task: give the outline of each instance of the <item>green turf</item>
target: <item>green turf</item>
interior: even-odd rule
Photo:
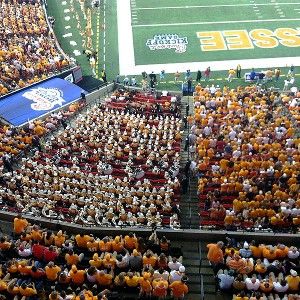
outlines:
[[[204,5],[221,5],[236,4],[234,3],[241,4],[250,4],[250,0],[233,0],[231,1],[225,0],[175,0],[135,0],[137,6],[140,7],[152,7],[173,6],[183,6]],[[269,3],[272,1],[262,0],[255,0],[255,4],[264,4]],[[277,2],[284,3],[282,2],[289,3],[299,3],[299,1],[297,0],[291,0],[285,1],[279,0],[281,1],[275,1]]]
[[[265,28],[273,31],[280,27],[300,28],[300,21],[288,21],[284,19],[300,19],[299,11],[293,9],[300,9],[299,0],[282,0],[277,3],[289,3],[288,5],[278,4],[275,8],[275,3],[265,0],[255,0],[256,7],[250,4],[249,0],[204,0],[131,0],[133,17],[132,21],[135,57],[135,64],[142,65],[173,63],[187,63],[187,69],[189,62],[199,62],[199,68],[203,70],[207,61],[238,60],[253,58],[263,58],[299,56],[299,47],[291,48],[280,45],[272,49],[264,49],[256,47],[246,50],[231,50],[207,52],[201,51],[199,40],[196,33],[202,31],[215,31],[244,29],[248,31],[259,28]],[[101,9],[92,9],[93,49],[98,51],[98,66],[97,75],[105,65],[109,81],[113,80],[119,71],[118,41],[116,0],[105,0],[105,27],[104,23],[104,0],[102,0]],[[78,27],[85,28],[86,22],[83,17],[78,0],[66,0],[67,4],[63,7],[62,0],[50,0],[48,4],[48,13],[56,18],[55,31],[56,35],[62,47],[67,54],[76,58],[77,62],[81,65],[85,74],[91,74],[91,69],[88,61],[83,52],[82,41],[84,37],[80,35]],[[173,50],[161,50],[151,51],[146,45],[147,38],[151,38],[156,34],[162,34],[165,33],[175,33],[183,37],[187,37],[189,42],[186,53],[177,53]],[[181,84],[171,83],[174,79],[171,73],[159,87],[176,90],[181,88]],[[215,73],[213,69],[213,81],[221,83],[227,75],[227,71],[219,71]],[[276,19],[280,21],[252,23],[225,23],[229,21],[256,20]],[[156,24],[192,23],[212,22],[214,21],[225,22],[218,24],[200,24],[164,26],[157,26]],[[72,8],[76,10],[71,13],[66,14],[63,10]],[[64,34],[72,32],[72,38],[63,38]],[[75,57],[73,53],[75,49],[80,51],[81,55]],[[235,80],[234,84],[242,84],[244,80]],[[64,19],[66,15],[72,16],[69,22]],[[69,45],[71,40],[76,41],[76,46]],[[279,7],[285,16],[280,15],[277,10]],[[259,9],[260,19],[256,14],[255,9]],[[86,0],[85,7],[87,8],[91,1]],[[161,7],[183,7],[181,9]],[[156,25],[150,27],[145,27],[140,25]],[[282,79],[277,85],[283,86]],[[221,7],[211,7],[216,5],[225,5]],[[187,6],[203,6],[190,8]],[[156,8],[146,10],[142,8]],[[71,25],[71,29],[64,28]],[[78,16],[76,20],[76,11]]]
[[[106,28],[106,67],[107,75],[110,80],[114,79],[119,72],[118,45],[118,37],[117,22],[117,18],[116,1],[114,0],[112,1],[107,1],[106,6],[107,25]]]
[[[132,11],[134,11],[136,16],[132,23],[133,29],[135,56],[135,61],[137,65],[164,63],[201,62],[210,61],[235,60],[255,58],[294,57],[299,56],[299,47],[287,47],[278,42],[278,47],[266,49],[257,47],[253,42],[253,49],[237,50],[203,51],[200,46],[200,40],[197,36],[197,32],[210,31],[239,30],[246,30],[249,32],[254,29],[267,29],[274,31],[278,28],[295,28],[300,27],[300,12],[294,9],[296,1],[280,1],[280,3],[286,3],[286,5],[278,5],[276,6],[268,1],[256,1],[255,4],[270,4],[265,6],[257,6],[249,5],[249,1],[237,0],[229,2],[225,0],[197,1],[182,0],[172,1],[167,0],[161,1],[136,0],[136,4],[132,6]],[[167,34],[170,33],[175,33],[182,37],[188,37],[187,51],[184,53],[175,53],[174,49],[150,50],[146,45],[147,39],[151,39],[155,34]],[[289,21],[285,19],[299,19],[298,21]],[[247,6],[234,6],[235,4],[240,5],[247,4]],[[275,20],[271,22],[266,22],[262,20]],[[233,21],[238,21],[241,23],[229,23]],[[220,5],[234,5],[232,6],[226,6],[220,7]],[[194,7],[192,6],[210,6],[208,7]],[[259,9],[259,18],[256,13]],[[142,9],[144,8],[156,8],[154,9]],[[261,22],[254,22],[255,20],[259,20]],[[211,24],[200,24],[206,22]],[[281,9],[280,13],[276,9]],[[188,24],[190,23],[200,23],[198,24]],[[183,7],[180,9],[175,7]]]
[[[279,44],[278,47],[271,49],[266,49],[255,47],[254,49],[238,50],[208,51],[201,51],[200,45],[200,41],[197,37],[196,32],[201,31],[212,31],[220,29],[220,24],[213,25],[191,25],[183,27],[181,26],[174,26],[170,29],[165,27],[155,28],[154,27],[148,28],[140,27],[134,29],[135,61],[137,65],[164,63],[200,62],[211,61],[234,60],[254,58],[270,58],[299,56],[299,47],[293,48],[288,48]],[[175,33],[179,35],[179,37],[187,37],[188,39],[187,51],[184,53],[177,53],[172,49],[156,50],[152,51],[145,45],[148,38],[152,39],[155,34],[167,34],[170,33]],[[248,24],[242,27],[241,24],[222,24],[222,30],[235,30],[249,28]],[[251,25],[251,29],[263,28],[272,30],[276,29],[273,24],[267,23],[253,24]],[[286,23],[288,27],[293,27],[294,23],[291,21]]]
[[[82,52],[88,48],[83,46],[83,40],[85,40],[85,33],[86,23],[78,0],[67,0],[66,5],[62,5],[62,0],[53,0],[48,2],[47,13],[56,19],[54,31],[59,42],[66,54],[76,59],[77,62],[81,65],[84,75],[88,75],[92,74],[91,68],[86,56]],[[92,50],[98,51],[99,55],[98,66],[98,73],[102,67],[103,60],[100,60],[103,40],[102,26],[101,28],[101,21],[98,31],[97,20],[103,21],[103,12],[99,9],[92,9],[92,30],[93,34],[92,39]],[[81,54],[75,57],[74,50],[78,50]],[[88,0],[85,3],[85,9],[90,7]],[[64,34],[72,33],[72,37],[64,37]],[[74,46],[69,43],[73,40],[78,44]],[[70,16],[70,20],[65,20],[65,16]],[[65,9],[70,9],[69,13],[64,12]],[[69,26],[72,28],[65,28]]]

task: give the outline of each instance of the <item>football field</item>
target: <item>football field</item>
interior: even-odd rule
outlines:
[[[189,69],[193,72],[199,70],[204,71],[209,65],[213,72],[218,72],[218,77],[226,77],[227,70],[241,64],[243,70],[254,68],[263,69],[270,67],[286,67],[292,64],[300,66],[300,0],[145,0],[101,0],[101,5],[97,8],[92,7],[92,0],[48,0],[48,14],[54,16],[56,20],[54,29],[59,42],[66,53],[75,58],[82,67],[84,74],[93,74],[99,77],[102,69],[106,69],[109,80],[114,79],[116,75],[138,75],[145,71],[159,73],[162,69],[171,74],[177,71],[182,72]],[[93,70],[85,54],[85,50],[96,51],[98,58]]]
[[[119,66],[121,75],[139,74],[144,70],[148,72],[159,72],[164,69],[168,73],[183,71],[188,68],[192,71],[203,70],[209,66],[214,70],[226,70],[240,63],[244,69],[252,68],[283,67],[293,64],[299,66],[300,34],[300,1],[294,0],[200,0],[117,0],[118,37],[119,49]]]

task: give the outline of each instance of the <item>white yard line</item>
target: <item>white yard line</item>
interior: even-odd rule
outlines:
[[[203,5],[183,6],[178,6],[154,7],[137,7],[136,10],[149,10],[174,9],[185,9],[204,8],[209,8],[236,7],[252,7],[253,5],[258,6],[274,6],[274,3],[259,4],[255,3],[251,3],[247,4],[231,4],[211,5]],[[300,4],[300,2],[296,2],[298,3],[276,3],[276,5],[295,5]]]
[[[172,26],[179,26],[196,25],[200,25],[219,24],[223,24],[248,23],[252,23],[271,22],[276,22],[295,21],[300,21],[299,17],[294,19],[274,19],[254,20],[250,20],[230,21],[221,21],[205,22],[201,22],[181,23],[176,23],[156,24],[145,24],[133,25],[133,27],[154,27],[161,26],[165,27]]]
[[[138,25],[131,25],[131,13],[130,0],[117,0],[118,33],[119,66],[121,76],[137,74],[141,74],[144,70],[148,73],[154,72],[157,73],[164,69],[168,73],[175,73],[176,71],[183,72],[189,69],[193,72],[200,70],[204,70],[209,66],[211,67],[212,71],[227,70],[231,68],[235,68],[237,64],[241,64],[243,69],[260,68],[267,68],[276,66],[279,67],[285,67],[291,65],[300,65],[300,57],[263,58],[259,59],[233,60],[217,61],[194,62],[159,64],[139,65],[135,65],[134,47],[132,27],[138,27]],[[278,21],[286,21],[281,19],[275,19]],[[201,54],[200,49],[199,51],[199,57]],[[160,55],[158,51],[156,55]],[[231,23],[229,22],[221,22],[224,23]],[[256,20],[251,20],[252,22]]]
[[[104,12],[104,16],[103,23],[104,30],[103,47],[103,67],[105,71],[106,69],[106,0],[104,0],[103,8]]]
[[[119,62],[120,74],[124,75],[133,74],[131,71],[135,66],[134,48],[133,41],[133,36],[131,22],[131,13],[130,0],[117,0],[117,9],[118,31],[118,42]]]

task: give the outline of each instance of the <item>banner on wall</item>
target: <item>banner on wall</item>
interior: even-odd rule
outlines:
[[[0,102],[0,116],[14,126],[20,126],[31,120],[38,118],[50,112],[65,106],[81,98],[81,93],[87,93],[85,90],[65,80],[59,78],[55,78],[16,93],[11,96],[6,98]]]

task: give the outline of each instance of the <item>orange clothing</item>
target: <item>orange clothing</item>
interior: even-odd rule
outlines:
[[[6,250],[7,250],[11,247],[11,243],[7,241],[2,242],[4,243],[0,242],[0,249],[5,251]]]
[[[122,251],[124,247],[122,242],[119,242],[113,241],[111,245],[112,245],[112,250],[117,252],[118,253]]]
[[[260,258],[262,255],[262,249],[259,245],[258,247],[256,246],[252,246],[251,244],[250,249],[252,252],[253,257],[256,258]]]
[[[92,239],[91,237],[87,235],[81,236],[79,234],[75,236],[75,239],[78,247],[81,248],[87,248],[87,243]]]
[[[162,297],[167,295],[168,283],[166,280],[158,279],[154,279],[152,283],[153,289],[153,295],[157,297]]]
[[[111,285],[112,281],[113,278],[111,274],[101,274],[100,271],[97,275],[97,281],[100,286],[107,286]]]
[[[33,239],[35,241],[41,241],[42,239],[42,232],[39,230],[33,230],[31,233],[31,239]]]
[[[24,232],[29,223],[28,222],[26,219],[20,218],[20,219],[16,217],[15,219],[14,217],[14,231],[16,234],[20,234]]]
[[[298,276],[294,276],[288,275],[286,278],[286,280],[289,286],[289,290],[294,292],[295,291],[299,291],[300,283],[300,277]]]
[[[169,287],[173,292],[173,296],[176,297],[182,297],[188,293],[188,288],[186,284],[180,281],[174,281]]]
[[[102,252],[110,252],[112,248],[112,245],[110,241],[105,242],[102,240],[100,241],[99,242],[99,250]]]
[[[72,280],[74,284],[79,285],[83,284],[85,280],[85,274],[86,274],[85,270],[80,270],[74,269],[76,270],[71,269],[70,274],[71,280]]]
[[[142,277],[141,277],[139,281],[139,284],[141,288],[141,290],[147,293],[150,293],[152,290],[151,282],[149,280]]]
[[[143,264],[144,266],[148,265],[149,267],[149,265],[153,267],[154,268],[156,264],[157,260],[158,259],[154,256],[150,256],[149,258],[145,256],[143,258]]]
[[[87,243],[87,247],[89,251],[94,252],[98,251],[99,245],[98,241],[91,241]]]
[[[217,263],[223,262],[223,258],[224,259],[222,248],[221,250],[217,244],[209,244],[207,245],[208,251],[207,258],[210,262]]]
[[[53,266],[53,267],[46,266],[45,269],[46,276],[49,281],[55,281],[58,277],[58,272],[59,274],[61,272],[61,268],[57,266]]]
[[[54,238],[54,242],[55,246],[59,247],[63,246],[62,245],[65,241],[65,236],[63,235],[57,236],[57,234]]]
[[[21,286],[19,289],[21,295],[24,296],[29,297],[37,294],[37,292],[34,288],[26,287],[24,290]]]
[[[124,244],[125,248],[129,249],[130,250],[134,250],[132,249],[136,248],[137,242],[137,238],[135,237],[130,237],[126,235],[124,239]]]
[[[67,265],[77,265],[79,261],[79,256],[77,254],[73,254],[71,255],[67,253],[65,256],[65,258]]]

